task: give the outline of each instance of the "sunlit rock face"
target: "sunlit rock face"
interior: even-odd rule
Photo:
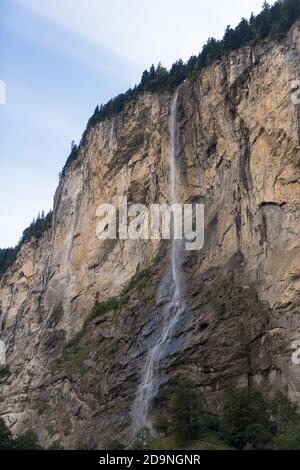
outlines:
[[[170,199],[169,135],[168,126],[172,95],[146,93],[133,100],[121,114],[97,125],[89,132],[86,143],[60,183],[55,195],[53,228],[39,240],[32,240],[23,246],[16,261],[3,277],[0,284],[1,340],[5,341],[9,373],[0,380],[0,412],[15,433],[32,427],[37,432],[43,445],[48,446],[59,439],[67,449],[85,445],[105,447],[114,439],[127,443],[130,435],[132,408],[148,350],[157,341],[164,299],[159,290],[170,266],[170,245],[167,241],[99,240],[96,236],[96,208],[103,203],[118,204],[119,196],[127,196],[129,203],[168,203]],[[300,369],[297,351],[300,338],[300,198],[299,107],[293,99],[294,81],[300,79],[300,27],[298,22],[282,43],[266,42],[256,47],[242,49],[204,70],[196,81],[182,84],[179,90],[180,149],[179,154],[180,202],[197,202],[205,204],[205,242],[202,251],[186,252],[183,264],[186,308],[168,345],[168,353],[159,368],[160,388],[152,410],[157,413],[179,376],[187,376],[193,380],[213,411],[222,409],[224,390],[229,384],[236,387],[266,385],[272,394],[277,388],[286,391],[292,399],[300,402]],[[86,321],[96,301],[104,302],[115,297],[97,316]]]

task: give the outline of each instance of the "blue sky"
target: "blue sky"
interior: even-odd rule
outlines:
[[[58,182],[58,176],[69,153],[72,140],[79,141],[88,119],[96,105],[106,101],[139,81],[142,71],[153,63],[161,62],[168,67],[180,57],[185,60],[194,53],[198,53],[209,36],[221,37],[227,24],[236,25],[243,16],[249,17],[252,11],[260,11],[262,0],[176,0],[0,0],[0,79],[6,83],[6,105],[0,105],[0,163],[1,173],[0,196],[0,247],[15,245],[23,232],[40,210],[48,211],[52,206],[54,192]]]

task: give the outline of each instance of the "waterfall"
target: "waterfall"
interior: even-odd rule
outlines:
[[[5,342],[2,340],[0,340],[0,367],[2,367],[6,365],[6,349]]]
[[[180,136],[178,118],[178,89],[173,98],[171,109],[169,126],[170,144],[170,168],[171,190],[171,205],[178,203],[178,186],[176,166],[177,157],[179,146],[179,140]],[[179,313],[181,314],[183,297],[182,292],[182,240],[175,239],[174,234],[174,227],[173,230],[171,253],[171,263],[173,286],[174,290],[172,300],[172,305],[178,308]],[[175,315],[176,322],[170,326],[172,329],[180,316]]]
[[[175,239],[174,234],[174,222],[173,227],[171,241],[171,248],[170,271],[171,280],[164,279],[160,288],[164,295],[168,299],[162,310],[158,323],[161,329],[158,337],[154,344],[148,353],[143,371],[142,379],[139,385],[135,401],[133,421],[134,423],[134,432],[137,433],[142,427],[147,426],[151,427],[151,423],[149,423],[149,413],[152,402],[158,391],[159,384],[157,374],[159,367],[159,362],[166,357],[166,347],[172,336],[173,330],[184,310],[183,295],[183,281],[182,268],[183,244],[182,240]],[[172,101],[169,123],[170,151],[170,196],[171,204],[178,203],[178,185],[176,164],[179,146],[178,99],[178,91],[176,91]]]

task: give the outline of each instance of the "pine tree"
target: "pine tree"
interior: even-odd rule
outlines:
[[[149,71],[149,77],[150,81],[155,80],[156,78],[156,72],[154,64],[152,64]]]
[[[200,411],[200,406],[198,397],[193,384],[189,380],[185,379],[178,384],[170,400],[169,409],[172,427],[177,441],[179,443],[189,442],[198,437],[201,430]]]
[[[149,84],[150,80],[150,75],[148,70],[145,70],[142,75],[141,81],[140,85],[143,90],[146,90]]]
[[[1,417],[0,419],[0,450],[7,450],[14,449],[14,443],[11,432],[10,431]]]
[[[224,406],[223,415],[221,422],[221,427],[226,441],[233,446],[239,449],[243,449],[247,446],[256,449],[264,449],[272,440],[272,436],[273,426],[268,413],[266,401],[261,393],[257,391],[253,392],[244,389],[236,391],[233,390],[229,392]]]

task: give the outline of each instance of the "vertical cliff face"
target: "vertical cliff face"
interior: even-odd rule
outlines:
[[[129,203],[147,204],[169,202],[169,141],[168,124],[172,95],[146,93],[131,101],[122,113],[93,127],[89,132],[84,146],[60,183],[55,196],[53,226],[41,239],[24,244],[15,263],[2,278],[0,286],[0,309],[3,327],[2,336],[6,344],[9,372],[0,382],[0,411],[15,432],[32,426],[45,446],[59,438],[67,448],[84,444],[104,446],[115,436],[126,443],[131,425],[131,411],[147,352],[158,338],[163,297],[158,294],[163,276],[167,276],[169,267],[169,244],[163,241],[125,240],[100,241],[96,236],[96,209],[100,203],[118,204],[119,196],[127,196]],[[176,327],[166,359],[161,363],[158,371],[160,386],[153,413],[157,412],[179,375],[190,375],[213,409],[222,409],[223,389],[230,384],[235,386],[269,384],[271,392],[279,388],[284,390],[295,400],[300,401],[300,371],[295,350],[300,342],[300,269],[299,208],[300,194],[299,107],[292,102],[293,82],[300,77],[300,25],[296,23],[282,44],[267,42],[256,47],[242,49],[204,70],[196,82],[186,82],[179,87],[180,161],[180,198],[182,202],[202,202],[205,206],[205,244],[200,252],[185,252],[184,265],[186,309]],[[97,299],[99,309],[90,314]]]

